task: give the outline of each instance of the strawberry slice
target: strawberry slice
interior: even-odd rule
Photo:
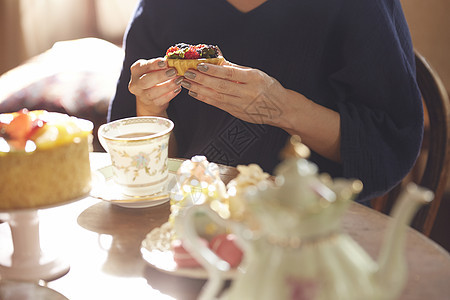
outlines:
[[[9,125],[6,126],[6,133],[9,137],[10,139],[17,140],[26,140],[27,135],[28,135],[32,128],[32,122],[29,115],[27,114],[28,110],[24,109],[20,111],[19,111],[12,121],[11,121]]]
[[[39,119],[35,119],[31,124],[31,128],[29,132],[26,136],[26,139],[29,140],[33,140],[33,138],[39,130],[43,127],[44,127],[47,122],[43,120]]]

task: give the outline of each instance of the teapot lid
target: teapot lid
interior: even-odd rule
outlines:
[[[299,136],[292,136],[281,153],[284,160],[279,164],[275,170],[275,187],[265,186],[260,186],[253,190],[251,198],[256,200],[254,192],[258,193],[258,198],[264,199],[268,202],[275,204],[279,209],[283,207],[298,214],[307,215],[320,213],[324,210],[332,207],[336,204],[349,202],[355,198],[357,194],[361,192],[363,186],[361,181],[352,179],[347,179],[341,178],[333,179],[327,174],[319,174],[317,165],[311,162],[307,159],[310,155],[310,151],[308,147],[302,143]]]

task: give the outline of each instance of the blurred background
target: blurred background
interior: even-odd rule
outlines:
[[[22,63],[27,59],[48,49],[57,41],[75,39],[85,37],[98,37],[117,44],[121,43],[122,37],[137,0],[0,0],[0,74]],[[448,90],[450,86],[450,19],[447,15],[450,11],[450,0],[401,0],[410,29],[415,47],[424,55],[439,74]]]
[[[123,35],[130,17],[138,0],[0,0],[0,74],[22,63],[26,60],[51,48],[55,42],[59,41],[77,39],[87,37],[98,37],[119,45],[121,44]]]
[[[96,130],[100,124],[104,123],[109,100],[113,94],[116,81],[120,71],[123,54],[121,47],[123,35],[138,0],[0,0],[0,112],[16,111],[22,107],[63,112],[92,120]],[[414,46],[427,60],[441,78],[447,91],[450,89],[450,0],[401,0],[405,15],[410,28]],[[431,237],[450,251],[450,189],[449,183]],[[94,139],[94,150],[103,150]]]

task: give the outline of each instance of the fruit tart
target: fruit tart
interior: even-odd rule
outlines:
[[[199,63],[208,63],[213,64],[220,65],[224,62],[224,58],[218,46],[202,44],[194,45],[183,43],[179,43],[173,46],[172,46],[167,49],[165,57],[167,60],[169,67],[175,67],[177,71],[178,75],[183,76],[186,71],[191,68],[195,69]]]

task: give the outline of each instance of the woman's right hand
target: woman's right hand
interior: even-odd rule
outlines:
[[[130,67],[131,77],[128,87],[130,92],[136,96],[136,110],[137,116],[149,115],[154,116],[166,116],[166,110],[170,102],[176,95],[180,93],[181,89],[182,76],[177,76],[177,71],[173,68],[168,68],[166,60],[163,58],[156,58],[148,60],[138,60]]]

